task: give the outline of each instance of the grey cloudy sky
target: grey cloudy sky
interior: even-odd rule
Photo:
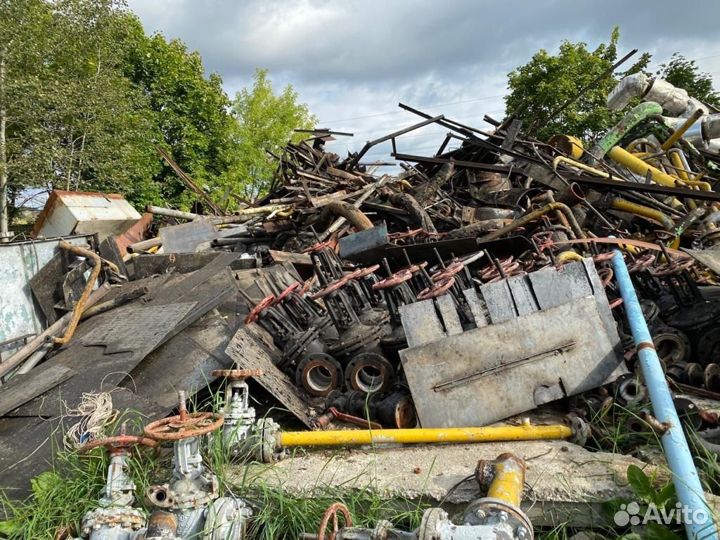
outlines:
[[[382,0],[129,0],[129,7],[141,18],[146,31],[184,40],[190,49],[200,51],[207,69],[220,74],[230,95],[249,83],[256,67],[268,68],[277,89],[290,82],[320,121],[318,125],[357,134],[332,144],[338,154],[359,148],[364,142],[417,121],[417,117],[396,108],[399,101],[481,128],[483,114],[502,118],[507,72],[527,61],[540,48],[554,50],[563,39],[586,41],[592,48],[608,38],[613,25],[621,26],[620,55],[633,48],[653,53],[655,65],[664,62],[675,50],[697,60],[700,67],[720,80],[720,1],[701,1],[541,0]],[[431,153],[443,137],[432,127],[403,138],[400,151]],[[388,145],[374,149],[368,159],[387,158]]]

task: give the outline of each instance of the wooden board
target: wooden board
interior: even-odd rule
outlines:
[[[76,372],[70,368],[60,365],[45,366],[41,365],[35,368],[28,374],[15,376],[6,384],[0,387],[0,417],[17,408],[72,377]]]

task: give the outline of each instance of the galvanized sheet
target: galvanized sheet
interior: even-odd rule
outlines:
[[[615,347],[619,341],[619,335],[607,333],[594,297],[588,297],[553,308],[513,319],[506,322],[472,330],[421,346],[400,351],[400,355],[422,427],[445,427],[482,426],[533,409],[541,402],[558,397],[558,389],[564,395],[573,395],[609,382],[626,372],[622,358],[616,352]]]

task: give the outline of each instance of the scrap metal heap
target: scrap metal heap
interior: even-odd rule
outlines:
[[[57,245],[51,287],[32,280],[27,285],[48,326],[34,337],[6,336],[0,371],[10,392],[0,390],[0,436],[9,437],[10,422],[25,421],[32,449],[48,432],[36,419],[71,394],[71,407],[79,404],[82,394],[122,388],[120,404],[161,418],[175,409],[175,387],[201,393],[208,380],[227,379],[224,435],[238,456],[248,451],[272,461],[289,445],[375,442],[373,436],[281,432],[276,422],[256,418],[245,379],[252,378],[252,391],[263,389],[306,426],[321,431],[343,422],[385,433],[387,441],[422,442],[437,440],[432,428],[483,426],[546,404],[575,413],[569,429],[554,431],[556,438],[588,435],[577,414],[588,419],[614,399],[622,403],[648,401],[643,377],[635,377],[643,351],[625,319],[628,299],[617,283],[617,252],[624,258],[666,376],[675,390],[720,400],[720,292],[720,192],[716,191],[720,169],[720,114],[664,81],[632,76],[623,80],[607,99],[611,110],[627,110],[621,121],[587,147],[577,138],[560,134],[545,142],[534,139],[517,118],[485,119],[494,129],[485,131],[399,104],[421,120],[371,142],[343,159],[323,148],[332,131],[321,130],[283,150],[272,189],[264,198],[227,215],[211,201],[201,201],[210,215],[153,207],[130,228]],[[175,483],[153,487],[154,505],[166,508],[196,533],[206,525],[197,510],[219,505],[212,475],[197,462],[200,438],[179,436],[184,442],[175,444]],[[507,528],[507,537],[532,538],[532,527],[521,511],[512,517],[495,505],[455,526],[438,509],[416,533],[395,532],[398,538],[454,538],[452,530],[488,537],[493,526]],[[132,515],[132,488],[118,491],[127,444],[139,442],[122,439],[123,445],[109,446],[119,469],[111,473],[102,506]],[[404,135],[432,124],[448,130],[432,156],[404,154],[396,150]],[[389,141],[399,174],[377,174],[381,165],[361,161],[372,147]],[[243,535],[250,510],[229,500],[216,514],[242,516],[242,527],[222,522],[233,535]],[[374,538],[373,532],[351,529],[349,525],[335,537]],[[36,472],[26,459],[21,473],[13,472],[14,486]],[[696,429],[710,426],[718,420],[707,414],[693,417]],[[86,533],[108,513],[88,517]],[[184,172],[182,178],[203,199],[202,191]],[[457,440],[478,440],[476,432],[464,432]],[[420,427],[412,436],[391,429]],[[184,497],[213,495],[201,504]],[[53,223],[51,207],[43,215],[44,222]],[[169,435],[152,428],[156,441]],[[182,405],[180,425],[188,421]],[[578,395],[570,405],[560,399]]]

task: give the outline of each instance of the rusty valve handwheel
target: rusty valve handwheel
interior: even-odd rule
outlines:
[[[460,262],[454,262],[442,270],[441,270],[432,275],[431,278],[434,282],[442,281],[446,278],[451,277],[461,272],[464,268],[464,264]]]
[[[269,295],[262,299],[250,312],[245,319],[245,323],[248,324],[257,321],[261,312],[271,306],[275,301],[275,295]]]
[[[340,289],[346,285],[349,281],[348,276],[344,276],[329,284],[323,289],[311,296],[311,299],[316,300],[324,297]]]
[[[273,305],[276,305],[282,302],[292,293],[302,285],[298,281],[289,286],[274,300]]]
[[[318,540],[334,540],[340,530],[338,520],[338,511],[342,514],[344,518],[346,527],[352,527],[352,519],[348,508],[343,503],[337,502],[329,506],[323,515],[318,531]],[[326,537],[326,530],[331,518],[333,523],[333,529],[329,536]]]
[[[175,441],[202,436],[218,429],[224,424],[224,418],[222,415],[210,412],[199,412],[189,413],[186,408],[184,392],[180,392],[180,400],[179,415],[174,416],[158,420],[150,423],[143,429],[146,436],[159,441]]]
[[[417,294],[417,300],[424,300],[432,298],[435,298],[444,294],[454,285],[455,281],[454,277],[451,276],[441,281],[436,282],[433,286],[427,288]]]
[[[259,369],[231,369],[227,370],[213,370],[211,373],[212,377],[225,378],[232,380],[243,380],[250,377],[259,377],[263,375],[263,371]]]
[[[377,271],[380,267],[379,263],[365,268],[359,269],[358,275],[352,279],[362,279],[372,274]]]
[[[388,277],[373,284],[372,287],[375,290],[379,290],[396,287],[397,286],[412,279],[412,273],[409,269],[405,269],[397,272]]]
[[[154,448],[158,445],[157,441],[151,438],[135,435],[120,434],[120,435],[108,437],[91,441],[82,446],[78,451],[81,453],[86,453],[98,447],[104,447],[110,454],[121,450],[126,450],[136,446],[145,446],[150,448]]]

